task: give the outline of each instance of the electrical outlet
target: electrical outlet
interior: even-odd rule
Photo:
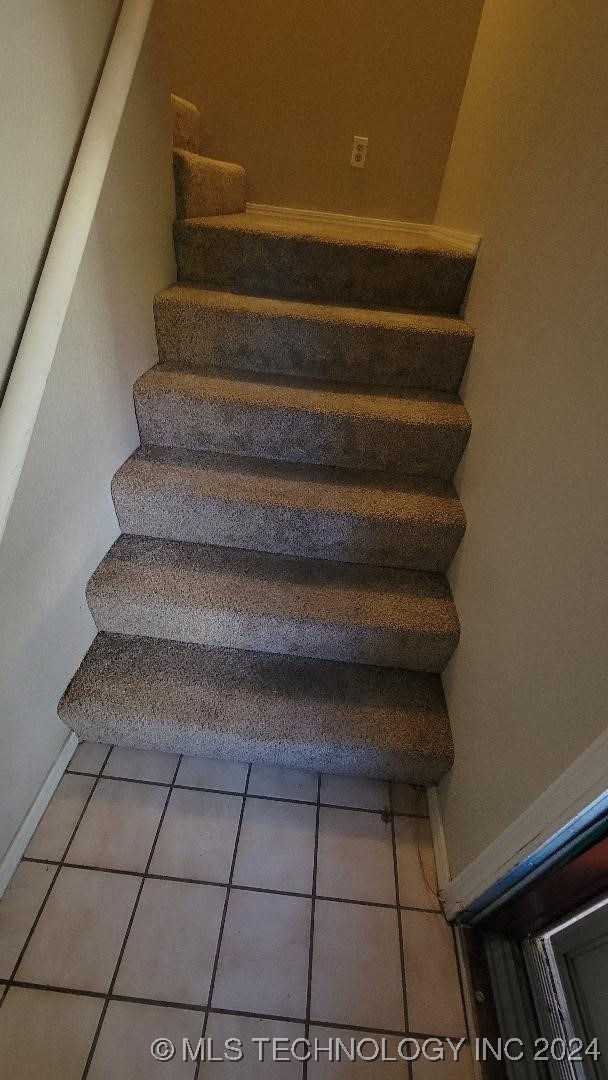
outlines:
[[[362,168],[365,166],[368,144],[368,138],[354,135],[353,145],[350,163],[352,167],[358,168]]]

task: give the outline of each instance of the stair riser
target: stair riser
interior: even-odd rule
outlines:
[[[194,104],[176,95],[171,94],[171,102],[173,122],[173,146],[195,153],[199,153],[200,127],[200,113]]]
[[[160,362],[229,368],[285,375],[365,383],[378,386],[396,386],[454,392],[460,384],[472,345],[473,335],[465,331],[439,333],[412,328],[398,329],[357,322],[261,313],[180,302],[157,297],[154,308]]]
[[[378,247],[321,241],[302,237],[223,229],[210,225],[200,226],[185,222],[175,222],[174,235],[179,280],[221,288],[234,288],[242,293],[353,304],[456,314],[460,311],[474,264],[474,257],[462,254],[418,249],[399,251]]]
[[[357,776],[428,786],[436,784],[452,766],[453,758],[439,760],[421,755],[360,747],[332,747],[330,756],[326,747],[316,745],[312,730],[310,742],[305,743],[293,740],[272,742],[236,737],[230,727],[243,723],[243,717],[233,718],[230,709],[225,710],[225,731],[218,733],[206,728],[204,709],[200,712],[199,724],[176,724],[174,718],[143,713],[139,717],[125,716],[100,709],[91,704],[84,713],[60,708],[58,713],[64,721],[81,739],[137,749],[150,749],[163,752],[202,756],[231,761],[241,761],[275,767]]]
[[[139,595],[137,602],[119,592],[119,587],[110,593],[87,592],[88,603],[98,630],[117,634],[159,638],[176,641],[270,653],[408,669],[429,672],[442,672],[459,641],[457,633],[406,633],[371,627],[354,627],[223,609],[193,609],[166,602],[156,596]]]
[[[178,150],[173,153],[176,213],[179,219],[198,216],[244,212],[245,207],[246,191],[246,180],[245,171],[238,166],[201,157]]]
[[[414,523],[357,519],[350,515],[328,512],[323,514],[305,510],[230,501],[201,496],[193,492],[180,493],[171,489],[147,491],[139,497],[127,489],[122,490],[120,480],[114,478],[113,495],[119,523],[123,532],[134,535],[213,544],[288,555],[434,571],[447,571],[464,534],[464,524]]]
[[[412,424],[286,409],[274,406],[225,403],[174,393],[154,394],[136,388],[135,401],[142,444],[259,457],[296,463],[398,471],[410,474],[448,479],[453,477],[469,437],[469,427],[425,424]]]
[[[102,742],[127,744],[320,770],[391,777],[432,784],[450,767],[454,752],[439,675],[200,646],[146,638],[98,634],[60,703],[59,714],[73,730]]]

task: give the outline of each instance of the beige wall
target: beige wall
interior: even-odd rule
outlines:
[[[63,0],[20,0],[19,4],[0,4],[0,117],[2,166],[0,170],[0,247],[4,255],[2,274],[2,303],[0,307],[0,399],[22,330],[24,314],[34,287],[85,116],[112,33],[120,0],[81,0],[76,4]]]
[[[458,482],[469,526],[451,578],[462,624],[462,641],[445,679],[456,748],[456,766],[441,790],[452,872],[461,870],[516,817],[605,729],[608,714],[608,304],[606,299],[608,234],[606,166],[608,159],[608,8],[603,4],[573,4],[568,0],[487,0],[437,214],[438,223],[482,234],[482,246],[466,312],[478,335],[463,391],[474,429]]]
[[[169,77],[173,90],[202,107],[206,154],[244,164],[248,172],[248,199],[260,203],[427,222],[433,216],[483,0],[290,0],[220,0],[160,0]],[[363,171],[349,167],[354,134],[369,137],[368,163]]]
[[[155,41],[150,34],[144,45],[9,522],[0,554],[0,860],[37,794],[68,733],[56,715],[56,703],[94,636],[94,627],[83,596],[87,578],[119,532],[109,492],[112,474],[139,441],[132,404],[132,382],[157,359],[152,314],[152,293],[174,278],[171,232],[173,200],[168,99],[159,75]],[[83,49],[96,67],[103,54],[109,20],[100,25],[95,17],[103,3],[61,3],[11,6],[11,36],[1,35],[2,63],[19,41],[20,55],[29,59],[17,82],[4,88],[3,110],[13,122],[15,110],[23,119],[2,147],[13,179],[21,175],[23,188],[5,187],[3,210],[15,239],[2,270],[3,295],[10,294],[10,317],[1,325],[5,347],[14,332],[47,229],[51,207],[57,198],[71,137],[80,125],[77,113],[84,99],[75,92],[72,60],[81,69]],[[44,20],[45,40],[31,16],[34,6]],[[92,83],[83,66],[78,86]],[[20,290],[12,277],[16,263],[20,275]],[[52,117],[41,105],[52,99]],[[99,31],[96,50],[88,40]],[[113,13],[114,4],[105,4],[107,16]]]

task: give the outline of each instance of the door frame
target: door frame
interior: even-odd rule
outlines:
[[[449,920],[468,925],[476,925],[555,864],[566,860],[569,851],[576,850],[582,836],[608,818],[608,727],[528,808],[461,872],[451,879],[447,878],[447,867],[440,875],[440,893],[446,916]],[[445,853],[445,840],[438,813],[438,795],[434,790],[429,801],[436,849]],[[444,868],[447,862],[443,856],[438,861]]]

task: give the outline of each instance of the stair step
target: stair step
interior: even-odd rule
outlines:
[[[212,546],[122,535],[103,560],[87,586],[88,603],[98,629],[124,635],[147,636],[205,645],[435,672],[443,670],[458,642],[459,624],[447,580],[442,575],[298,558]]]
[[[473,329],[456,317],[341,306],[250,296],[178,284],[156,295],[154,305],[159,358],[163,362],[244,369],[253,371],[383,385],[456,391],[461,381],[473,341]]]
[[[191,152],[198,153],[200,138],[200,113],[197,107],[191,102],[171,93],[170,97],[173,125],[173,146]]]
[[[226,214],[244,211],[246,197],[246,171],[239,165],[208,158],[184,149],[173,149],[173,166],[176,216],[180,219],[202,214]]]
[[[457,248],[441,247],[423,237],[378,228],[286,220],[278,217],[248,211],[242,214],[191,219],[174,223],[174,235],[179,280],[221,288],[234,288],[245,293],[356,304],[459,314],[476,256]]]
[[[261,460],[150,447],[137,450],[116,473],[112,487],[119,523],[124,533],[258,550],[314,558],[440,571],[446,571],[465,532],[464,512],[452,485],[444,481],[409,477],[397,478],[370,472],[280,464]]]
[[[470,420],[462,403],[452,395],[414,391],[377,394],[370,387],[256,375],[252,373],[214,371],[160,364],[143,375],[135,384],[134,394],[142,444],[255,456],[295,462],[345,467],[391,470],[450,479],[456,470],[470,433]]]
[[[59,713],[65,723],[82,737],[105,743],[244,760],[272,765],[392,779],[421,784],[435,784],[452,764],[453,748],[439,675],[298,658],[142,638],[99,634],[59,704]]]

